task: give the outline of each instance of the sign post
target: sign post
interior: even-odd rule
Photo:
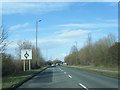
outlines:
[[[25,71],[25,60],[23,60],[23,71]]]
[[[22,49],[21,52],[21,60],[23,60],[23,71],[25,71],[25,61],[28,60],[29,60],[29,70],[31,70],[31,65],[30,61],[32,58],[32,50],[30,49]]]
[[[31,66],[30,59],[29,60],[29,72],[31,70]]]

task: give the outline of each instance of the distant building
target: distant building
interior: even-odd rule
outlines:
[[[63,63],[63,65],[67,65],[67,63]]]

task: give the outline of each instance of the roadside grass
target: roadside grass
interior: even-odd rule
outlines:
[[[42,68],[29,71],[22,72],[16,73],[12,75],[8,76],[3,76],[2,79],[2,88],[9,88],[14,85],[30,77],[40,71],[48,67],[42,67]]]
[[[95,66],[91,65],[87,66],[80,65],[78,66],[89,68],[102,69],[115,71],[118,71],[118,68],[120,68],[120,65],[119,67],[117,66],[112,67],[106,66]]]
[[[84,68],[82,68],[71,66],[63,65],[66,67],[78,69],[87,71],[92,72],[103,75],[115,78],[120,79],[120,73],[107,72],[102,71],[92,70]],[[111,69],[107,69],[105,70],[109,70]],[[101,69],[100,67],[99,69]],[[95,66],[94,67],[95,69]],[[93,68],[93,67],[92,66],[92,68]],[[103,69],[103,68],[102,67],[102,69]],[[104,67],[104,69],[105,69],[105,68]]]

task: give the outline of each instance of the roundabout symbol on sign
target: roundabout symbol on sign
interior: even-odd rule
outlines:
[[[25,52],[24,56],[26,59],[30,56],[29,55],[26,50],[26,54]]]

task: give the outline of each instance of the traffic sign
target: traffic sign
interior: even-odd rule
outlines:
[[[21,52],[21,59],[24,60],[28,60],[32,59],[32,50],[30,49],[22,49]]]

